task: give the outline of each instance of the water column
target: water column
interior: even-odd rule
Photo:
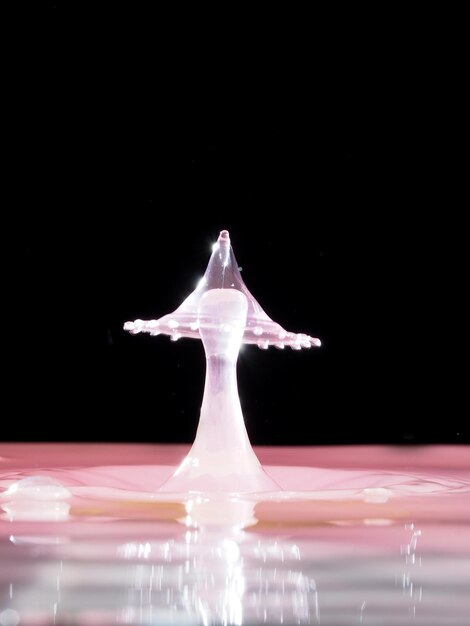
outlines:
[[[165,490],[182,490],[254,492],[279,489],[278,485],[264,472],[251,446],[247,433],[238,394],[236,364],[245,329],[248,306],[247,298],[240,290],[219,288],[206,291],[201,298],[198,307],[198,325],[206,356],[206,373],[204,393],[196,439],[188,455],[169,482],[164,486]]]

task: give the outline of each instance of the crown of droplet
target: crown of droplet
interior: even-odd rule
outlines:
[[[210,320],[201,319],[198,309],[199,302],[204,293],[212,289],[234,289],[242,292],[247,299],[248,307],[243,343],[250,344],[256,344],[261,350],[273,346],[282,349],[286,346],[296,350],[322,345],[320,340],[302,333],[288,332],[267,315],[245,285],[233,252],[228,231],[222,230],[214,247],[205,274],[194,291],[189,295],[175,311],[160,318],[146,321],[139,319],[124,324],[124,329],[133,334],[144,332],[154,335],[165,334],[170,336],[175,341],[181,337],[195,338],[200,339],[199,329],[201,324],[209,324]]]

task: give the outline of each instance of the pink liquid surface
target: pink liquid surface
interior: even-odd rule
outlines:
[[[470,449],[464,446],[380,447],[257,448],[256,452],[266,471],[283,490],[264,494],[162,494],[157,491],[188,452],[188,446],[137,445],[5,444],[0,446],[0,624],[335,624],[428,624],[469,624],[470,606]]]

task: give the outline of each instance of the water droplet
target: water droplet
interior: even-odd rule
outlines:
[[[28,500],[62,500],[70,498],[72,496],[71,492],[58,481],[51,477],[38,475],[25,478],[11,485],[3,495],[3,499]]]
[[[260,326],[256,326],[253,330],[253,333],[258,336],[262,335],[263,334],[263,330]]]
[[[197,322],[192,322],[189,324],[189,328],[193,331],[194,331],[198,330],[199,326],[199,323]]]
[[[179,327],[179,323],[175,320],[169,320],[168,325],[169,328],[171,329],[175,329]]]
[[[181,333],[176,333],[178,332],[171,334],[171,341],[175,342],[179,340],[181,337],[182,336]]]
[[[149,334],[152,336],[158,336],[162,332],[159,327],[159,322],[156,320],[150,320],[147,324],[147,329],[149,330]]]
[[[269,341],[267,340],[261,340],[257,342],[257,344],[260,349],[264,349],[264,350],[268,349],[269,345]]]

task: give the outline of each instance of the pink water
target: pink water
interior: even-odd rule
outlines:
[[[283,489],[279,492],[254,494],[164,493],[157,491],[188,452],[187,446],[137,445],[1,444],[0,455],[0,624],[258,624],[397,625],[404,624],[449,625],[470,623],[470,448],[465,446],[389,447],[258,448],[256,452],[268,475]]]

